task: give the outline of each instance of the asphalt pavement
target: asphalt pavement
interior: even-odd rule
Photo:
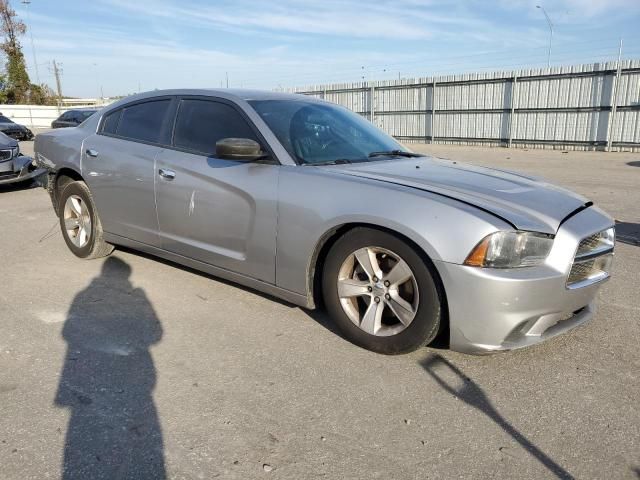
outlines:
[[[599,314],[590,323],[536,347],[478,358],[431,347],[403,356],[387,357],[359,349],[337,335],[324,312],[310,312],[203,274],[129,251],[117,250],[108,260],[82,261],[66,249],[47,195],[42,188],[1,188],[0,198],[0,479],[122,478],[125,467],[137,478],[330,479],[534,478],[640,479],[640,300],[640,154],[493,149],[421,144],[413,148],[440,156],[537,174],[582,193],[613,215],[620,224],[613,278],[601,289]]]

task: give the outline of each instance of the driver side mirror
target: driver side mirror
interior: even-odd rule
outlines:
[[[243,162],[251,162],[265,157],[265,153],[262,152],[260,144],[253,140],[245,138],[225,138],[216,142],[216,157],[223,159],[233,160]]]

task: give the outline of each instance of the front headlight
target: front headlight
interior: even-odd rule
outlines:
[[[553,236],[530,232],[497,232],[487,236],[473,249],[464,262],[464,265],[494,268],[513,268],[531,266],[542,264],[548,255],[553,244]]]

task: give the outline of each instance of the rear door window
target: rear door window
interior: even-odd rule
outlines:
[[[129,107],[124,107],[116,132],[118,136],[133,140],[154,143],[160,143],[165,118],[171,103],[171,99],[163,99],[136,104]]]
[[[216,142],[225,138],[248,138],[261,143],[251,126],[243,116],[232,107],[224,103],[209,100],[191,99],[185,99],[180,102],[174,133],[174,146],[206,155],[214,155]]]

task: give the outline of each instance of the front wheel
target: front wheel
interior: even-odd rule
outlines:
[[[86,259],[100,258],[109,255],[115,247],[104,241],[101,223],[96,211],[92,196],[86,184],[81,181],[74,181],[65,185],[59,197],[58,212],[63,237],[68,247],[76,256]]]
[[[441,295],[438,287],[436,274],[431,264],[420,256],[411,246],[392,234],[368,228],[357,228],[348,232],[335,243],[329,252],[323,274],[323,293],[326,306],[337,325],[347,338],[361,347],[384,354],[397,354],[412,351],[431,342],[438,333],[441,317]]]

